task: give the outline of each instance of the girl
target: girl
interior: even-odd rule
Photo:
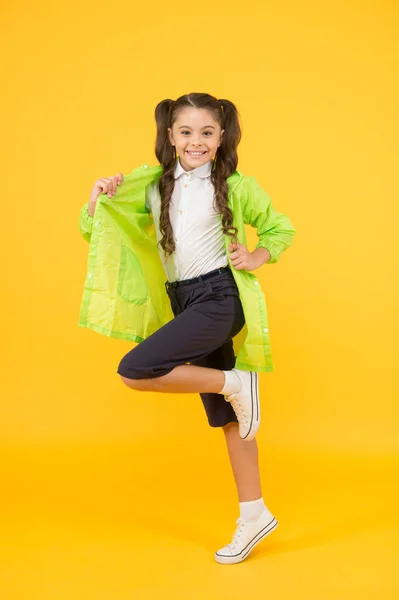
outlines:
[[[258,371],[273,371],[265,299],[257,279],[251,272],[265,263],[274,263],[291,243],[296,231],[287,216],[275,210],[269,198],[253,177],[246,177],[237,171],[237,147],[241,138],[237,109],[232,102],[201,93],[192,93],[173,100],[163,100],[155,108],[157,131],[155,153],[160,165],[153,167],[142,165],[124,178],[122,174],[96,181],[89,202],[81,208],[80,231],[90,245],[88,267],[79,324],[107,335],[141,342],[121,359],[117,371],[126,385],[135,390],[165,392],[199,392],[210,426],[223,429],[240,502],[240,515],[232,541],[214,554],[217,562],[227,564],[243,561],[255,546],[277,527],[278,523],[265,504],[262,496],[255,436],[260,422]],[[256,227],[260,242],[252,253],[246,246],[244,223]],[[235,357],[233,338],[239,352]]]

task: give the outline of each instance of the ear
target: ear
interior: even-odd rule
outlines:
[[[172,132],[171,128],[168,128],[168,134],[169,140],[172,146],[176,145],[175,144],[173,139]]]
[[[223,140],[223,134],[225,130],[221,130],[221,134],[220,139],[218,146],[220,146]]]

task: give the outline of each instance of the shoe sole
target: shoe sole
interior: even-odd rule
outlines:
[[[242,440],[250,441],[254,438],[259,428],[260,420],[260,414],[259,391],[259,387],[258,372],[250,372],[251,384],[251,393],[252,413],[250,426],[248,432],[244,436],[240,436]],[[256,411],[256,419],[254,419]]]
[[[273,520],[255,536],[239,554],[231,556],[227,556],[219,555],[216,551],[215,556],[215,560],[220,564],[236,564],[245,560],[258,543],[275,530],[278,525],[278,521],[274,517]]]

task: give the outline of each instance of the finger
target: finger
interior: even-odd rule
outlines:
[[[238,257],[237,257],[231,260],[231,264],[232,262],[233,266],[235,266],[242,263],[244,259],[242,259],[244,258],[240,256]]]
[[[109,178],[102,178],[98,180],[97,179],[96,185],[101,189],[103,194],[107,194],[109,186]]]
[[[233,265],[236,270],[241,270],[246,268],[246,266],[245,261],[241,260],[237,261],[236,261],[235,265],[234,263]]]
[[[117,177],[117,182],[119,186],[123,181],[124,177],[122,173],[118,173],[116,177]]]
[[[116,192],[117,188],[117,178],[115,175],[112,179],[112,194],[113,196]]]
[[[107,197],[112,197],[113,185],[113,179],[112,177],[108,177],[103,179],[106,181],[106,191],[103,193],[105,193],[109,196]]]
[[[236,250],[230,254],[230,258],[243,257],[247,255],[249,253],[242,250],[244,249],[239,249],[237,250]]]
[[[230,260],[235,260],[240,259],[241,261],[244,257],[245,259],[245,255],[240,253],[238,250],[235,252],[232,253],[234,254],[230,254]]]

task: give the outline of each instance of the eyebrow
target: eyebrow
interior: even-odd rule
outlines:
[[[204,129],[209,127],[215,129],[215,127],[211,125],[208,125],[203,127],[200,129]],[[183,128],[187,128],[191,129],[191,127],[183,125],[184,126],[180,126],[179,129]]]

